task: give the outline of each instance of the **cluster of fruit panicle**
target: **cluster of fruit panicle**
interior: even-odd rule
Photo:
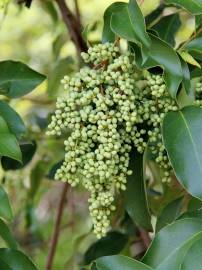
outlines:
[[[198,82],[196,83],[195,92],[195,99],[194,104],[198,106],[202,107],[202,77],[200,77]]]
[[[169,180],[170,167],[161,138],[160,127],[164,116],[167,111],[177,109],[175,103],[169,96],[161,76],[157,75],[137,75],[133,54],[129,52],[122,52],[116,44],[106,43],[89,48],[88,52],[81,55],[84,61],[88,64],[72,77],[65,76],[62,81],[65,91],[64,95],[57,99],[56,110],[48,129],[48,135],[60,135],[66,131],[71,130],[70,136],[64,141],[65,149],[64,163],[57,171],[55,178],[64,181],[68,181],[73,187],[80,183],[90,192],[89,209],[94,227],[94,231],[98,238],[105,236],[110,224],[110,213],[115,210],[114,200],[117,191],[126,189],[127,176],[133,173],[129,168],[130,153],[133,146],[142,154],[148,144],[151,150],[160,166],[165,169],[165,179]]]

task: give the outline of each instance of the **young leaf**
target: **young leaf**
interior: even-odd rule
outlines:
[[[129,270],[152,270],[152,268],[146,265],[141,262],[135,260],[125,256],[119,255],[115,255],[113,256],[109,256],[100,258],[96,260],[96,265],[98,270],[122,270],[120,269]]]
[[[3,157],[1,158],[1,162],[2,166],[5,171],[10,170],[17,170],[22,168],[26,166],[32,159],[36,151],[37,147],[36,142],[34,141],[30,142],[28,142],[20,143],[20,147],[22,154],[22,163],[19,162],[8,157]]]
[[[111,255],[114,255],[120,253],[121,251],[125,246],[128,240],[128,236],[119,232],[109,232],[106,236],[96,242],[92,244],[88,250],[86,252],[84,256],[84,264],[89,264],[93,261],[100,257]]]
[[[5,191],[1,185],[0,188],[0,217],[4,217],[3,218],[10,221],[13,217],[12,209],[11,208],[7,193]]]
[[[9,130],[7,124],[4,119],[0,116],[0,156],[6,156],[12,158],[21,162],[22,157],[19,145],[16,138]]]
[[[114,42],[115,40],[115,35],[111,29],[110,26],[110,22],[112,14],[120,11],[124,6],[125,8],[127,4],[123,2],[116,2],[112,4],[106,9],[106,10],[104,14],[104,24],[102,36],[102,41],[103,43],[108,42]]]
[[[181,51],[183,52],[179,52],[180,55],[184,61],[199,68],[201,68],[200,64],[192,57],[192,55],[185,51]]]
[[[179,269],[183,261],[185,255],[191,246],[197,241],[202,238],[202,219],[192,218],[185,219],[179,220],[165,227],[159,232],[156,235],[143,259],[143,262],[154,268],[156,270],[175,270]]]
[[[0,101],[0,116],[2,116],[6,122],[8,126],[10,131],[18,138],[19,138],[26,132],[26,128],[21,118],[16,111],[11,108],[5,101],[1,100]]]
[[[149,57],[145,63],[144,63],[143,67],[146,68],[158,66],[162,67],[164,70],[164,79],[167,86],[169,92],[172,97],[175,98],[178,90],[178,88],[182,80],[182,70],[180,60],[178,56],[174,50],[168,44],[157,37],[153,35],[149,34],[152,41],[152,44],[148,53]]]
[[[194,106],[188,106],[190,107],[185,107],[180,111],[174,112],[170,112],[165,116],[162,129],[164,144],[168,153],[169,158],[176,175],[179,181],[186,189],[189,193],[198,198],[202,199],[202,185],[201,181],[202,177],[202,139],[201,135],[202,129],[202,109]]]
[[[166,0],[165,2],[168,4],[172,4],[183,7],[184,8],[190,12],[191,13],[195,15],[197,15],[202,14],[202,1],[200,0]]]
[[[179,28],[181,24],[179,17],[179,14],[171,14],[173,15],[166,16],[161,19],[157,24],[151,28],[158,32],[159,37],[168,43],[173,46],[175,45],[175,34]]]
[[[5,222],[0,218],[0,236],[7,244],[9,248],[17,249],[17,243],[15,239],[13,237],[10,231],[10,230]]]
[[[148,230],[152,230],[151,221],[151,219],[148,207],[146,191],[144,175],[143,160],[143,155],[139,154],[135,149],[132,149],[130,156],[130,160],[129,167],[133,172],[132,175],[128,176],[127,183],[126,191],[124,193],[124,204],[127,212],[134,222],[135,224]]]
[[[156,227],[156,232],[157,232],[164,227],[169,224],[176,220],[180,213],[182,209],[182,203],[183,199],[182,197],[173,201],[164,207],[162,211],[157,220]]]
[[[24,64],[20,62],[10,61],[3,61],[1,62],[0,63],[0,93],[1,95],[5,95],[11,98],[15,98],[20,97],[29,93],[45,80],[45,76],[33,70]]]
[[[13,270],[37,270],[36,266],[33,263],[25,254],[20,251],[14,249],[0,248],[0,262],[2,261],[6,264]]]

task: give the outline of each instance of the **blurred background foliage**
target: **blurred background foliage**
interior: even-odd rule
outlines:
[[[13,207],[14,217],[12,229],[17,240],[26,253],[30,255],[36,263],[39,269],[44,269],[50,244],[57,207],[63,185],[53,180],[55,170],[64,155],[62,140],[46,137],[45,131],[51,113],[54,109],[55,100],[61,90],[60,81],[65,74],[70,74],[78,70],[79,65],[75,47],[69,37],[68,32],[54,1],[44,0],[34,0],[30,9],[17,5],[13,0],[5,9],[0,11],[0,61],[11,59],[24,62],[32,68],[48,76],[47,80],[30,94],[20,99],[12,99],[10,104],[23,118],[27,127],[27,132],[23,144],[30,148],[26,155],[28,164],[22,169],[10,170],[8,159],[1,163],[5,170],[0,169],[1,181],[8,193]],[[96,241],[95,237],[91,232],[91,224],[88,212],[87,194],[77,188],[76,190],[69,189],[65,206],[57,251],[54,261],[53,269],[81,269],[82,261],[87,263],[97,256],[96,246],[84,254],[91,244]],[[114,0],[79,0],[79,6],[84,29],[88,29],[88,42],[92,44],[100,41],[102,30],[102,17],[105,10]],[[109,241],[119,241],[119,245],[125,254],[131,255],[129,249],[129,245],[126,245],[127,236],[133,234],[136,229],[127,216],[121,222],[122,232],[127,231],[126,235],[110,235],[102,244],[105,251]],[[194,32],[195,22],[191,15],[186,14],[180,14],[181,26],[176,35],[176,45],[185,40]],[[151,13],[159,4],[160,0],[150,1],[140,1],[141,7],[145,16]],[[67,5],[74,11],[74,1],[70,0]],[[171,197],[168,190],[170,200],[179,196],[178,192]],[[114,253],[120,252],[114,249]]]

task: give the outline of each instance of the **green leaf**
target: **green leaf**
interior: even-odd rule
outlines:
[[[6,263],[2,260],[0,258],[0,269],[3,270],[12,270],[7,263]]]
[[[20,147],[22,154],[22,163],[19,162],[8,157],[2,157],[1,162],[2,166],[5,171],[10,170],[17,170],[22,168],[26,166],[32,159],[36,151],[37,147],[36,142],[34,141],[30,142],[22,142],[20,143]]]
[[[146,265],[141,262],[135,260],[125,256],[119,255],[113,255],[115,256],[110,256],[99,258],[101,259],[96,260],[96,265],[98,270],[139,270],[151,270],[153,269]]]
[[[16,138],[9,130],[7,124],[4,119],[0,116],[0,156],[6,156],[12,158],[16,160],[21,161],[22,158],[20,148]]]
[[[47,168],[46,169],[47,162],[40,159],[34,168],[31,172],[30,179],[30,188],[28,196],[31,200],[33,200],[39,188],[44,175],[45,175]]]
[[[169,92],[172,97],[175,98],[178,90],[178,88],[182,80],[182,72],[181,63],[179,58],[175,51],[168,44],[157,37],[153,35],[150,34],[151,40],[152,40],[152,44],[148,53],[149,57],[145,63],[144,63],[143,67],[146,68],[158,66],[162,67],[164,70],[164,79],[167,86]]]
[[[111,29],[110,26],[110,22],[112,14],[118,12],[124,7],[126,7],[127,4],[122,2],[116,2],[112,4],[106,9],[106,10],[104,14],[104,24],[102,36],[102,41],[103,43],[108,42],[114,42],[115,40],[115,35]]]
[[[2,260],[5,264],[6,264],[13,270],[37,270],[36,266],[33,263],[25,254],[20,251],[14,249],[0,248],[0,264]]]
[[[194,270],[192,269],[202,270],[201,257],[202,259],[202,239],[200,239],[200,240],[193,244],[192,246],[187,253],[182,265],[180,269],[181,270]]]
[[[202,201],[194,197],[191,197],[191,198],[188,204],[188,211],[192,211],[202,208]]]
[[[202,219],[202,209],[198,209],[193,211],[188,211],[184,213],[180,216],[179,215],[178,219],[193,218],[197,218]]]
[[[143,16],[135,0],[130,0],[128,5],[126,5],[121,8],[119,12],[113,13],[111,19],[111,28],[114,33],[119,36],[128,40],[139,44],[143,44],[146,48],[150,47],[151,43],[150,39],[147,33]]]
[[[162,129],[163,137],[164,144],[168,153],[169,158],[177,178],[181,184],[185,187],[188,192],[194,196],[202,199],[202,185],[201,181],[202,177],[202,139],[201,135],[202,129],[202,109],[194,106],[188,106],[190,107],[185,107],[180,111],[174,112],[170,112],[165,116]]]
[[[174,14],[164,17],[154,26],[151,28],[158,32],[159,37],[168,43],[173,46],[175,45],[175,34],[179,28],[181,24],[179,17],[179,14]]]
[[[5,222],[0,218],[0,235],[3,240],[7,243],[8,247],[15,249],[17,249],[17,243],[13,237],[10,231],[10,230]]]
[[[8,126],[10,131],[18,138],[19,138],[26,132],[26,128],[21,118],[16,111],[11,108],[5,101],[0,100],[0,116],[2,116],[6,122]]]
[[[202,14],[202,1],[200,0],[166,0],[165,2],[168,4],[172,4],[180,6],[184,8],[190,12],[191,13],[195,15]]]
[[[7,193],[5,191],[1,185],[0,188],[0,217],[2,217],[7,220],[11,220],[13,217],[12,209],[11,208]]]
[[[202,60],[202,37],[197,37],[199,38],[196,38],[190,41],[185,47],[186,50],[189,51],[192,56],[199,60]]]
[[[179,60],[181,60],[181,64],[182,68],[183,78],[182,83],[187,94],[188,96],[191,92],[191,88],[190,75],[190,71],[187,63],[182,59]]]
[[[130,156],[130,160],[129,167],[133,172],[132,175],[128,176],[127,181],[126,191],[124,193],[124,204],[127,212],[134,222],[135,224],[148,230],[152,230],[150,213],[149,212],[147,199],[145,181],[144,176],[143,159],[143,155],[138,153],[135,149],[132,149]]]
[[[175,220],[176,220],[180,213],[182,209],[182,203],[183,199],[182,197],[173,201],[164,207],[162,211],[157,220],[156,227],[156,232],[157,232],[164,227],[171,223]]]
[[[145,21],[142,13],[136,1],[137,0],[129,0],[128,9],[129,15],[132,25],[133,29],[135,32],[141,44],[148,48],[150,47],[151,43],[149,36],[146,31]]]
[[[188,218],[190,219],[185,219],[179,220],[165,227],[159,232],[155,236],[148,250],[143,259],[143,262],[154,268],[156,270],[176,270],[180,269],[180,267],[183,261],[184,257],[189,249],[197,240],[202,239],[202,219],[192,218]]]
[[[0,93],[1,95],[5,95],[11,98],[17,98],[29,93],[45,80],[45,76],[33,70],[24,64],[20,62],[10,61],[11,60],[7,61],[4,61],[0,62]]]
[[[184,61],[199,68],[201,68],[200,64],[192,57],[192,55],[185,51],[181,51],[183,52],[179,52],[180,55]]]
[[[119,232],[109,232],[106,237],[104,237],[91,245],[89,249],[86,252],[84,256],[84,264],[90,264],[92,261],[97,259],[97,258],[109,255],[114,255],[120,253],[121,251],[125,246],[128,240],[128,236]]]

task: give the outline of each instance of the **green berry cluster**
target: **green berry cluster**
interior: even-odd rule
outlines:
[[[195,92],[195,99],[194,104],[198,106],[202,107],[202,77],[200,79],[199,77],[199,81],[196,83]]]
[[[68,131],[72,131],[65,141],[65,158],[61,168],[57,170],[55,178],[64,181],[68,181],[73,187],[80,183],[90,192],[89,207],[94,227],[94,231],[99,238],[105,235],[110,225],[109,216],[115,210],[114,199],[117,191],[126,189],[127,176],[133,172],[128,169],[131,148],[135,146],[140,153],[144,152],[148,141],[148,146],[156,157],[156,161],[165,171],[165,180],[169,179],[171,168],[162,141],[160,130],[163,118],[166,112],[177,109],[175,102],[169,96],[161,76],[148,74],[140,77],[137,73],[132,54],[128,52],[121,52],[118,46],[110,43],[90,47],[87,53],[82,53],[83,61],[89,64],[72,77],[65,76],[62,82],[66,91],[64,95],[57,100],[55,113],[49,126],[48,135],[60,135]]]

